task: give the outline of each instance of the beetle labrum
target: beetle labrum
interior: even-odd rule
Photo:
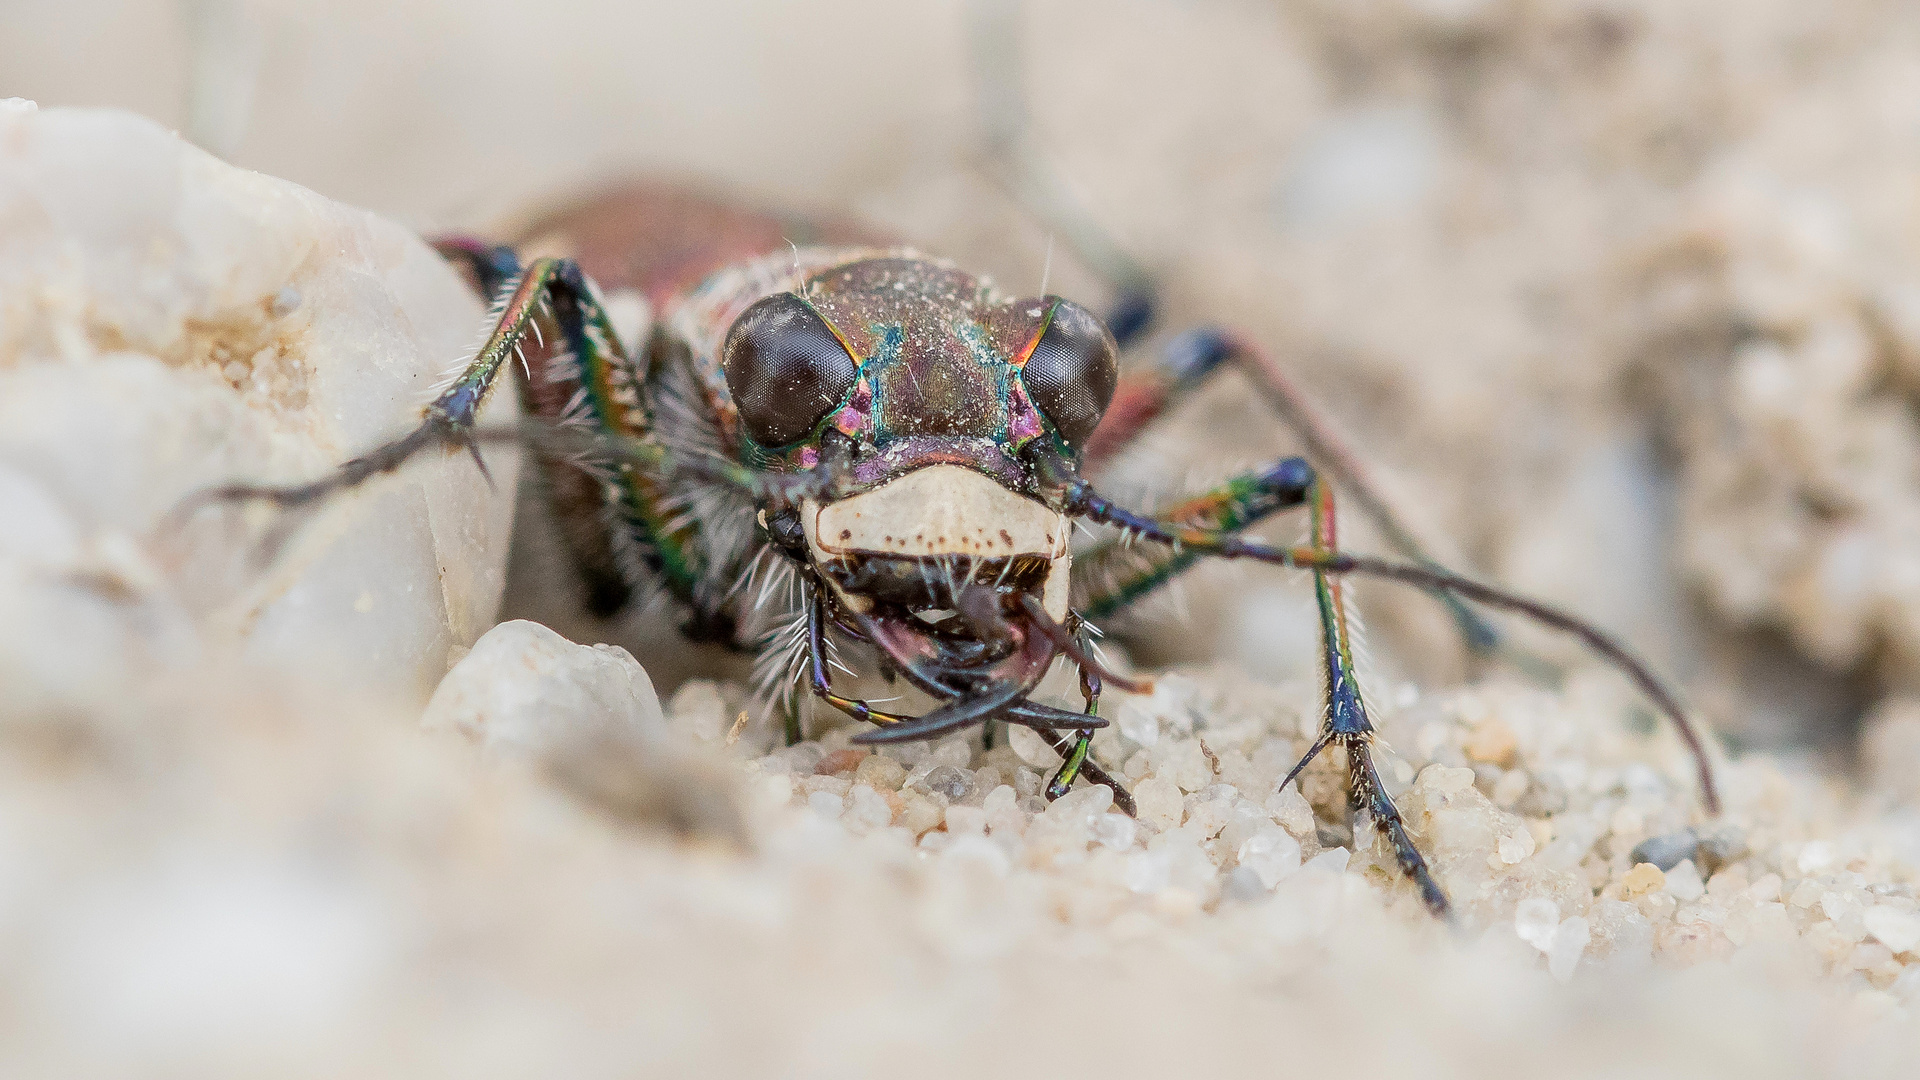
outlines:
[[[1430,910],[1445,916],[1450,907],[1375,769],[1373,731],[1355,674],[1341,580],[1353,572],[1394,578],[1448,598],[1471,641],[1492,641],[1490,629],[1465,602],[1516,612],[1578,637],[1627,674],[1676,725],[1695,758],[1704,802],[1718,811],[1712,770],[1701,739],[1671,693],[1619,643],[1571,615],[1444,570],[1404,542],[1405,562],[1347,554],[1335,542],[1333,487],[1305,458],[1287,458],[1152,515],[1107,500],[1085,478],[1169,403],[1228,361],[1265,363],[1255,348],[1232,335],[1200,330],[1176,338],[1164,362],[1121,374],[1116,337],[1088,310],[1059,296],[1003,297],[979,276],[906,249],[867,245],[783,246],[779,228],[722,235],[689,261],[657,258],[599,260],[598,267],[651,298],[658,315],[638,353],[629,352],[580,261],[550,256],[523,263],[511,248],[453,239],[439,246],[497,300],[492,331],[471,364],[428,405],[417,429],[304,486],[228,485],[196,500],[260,499],[292,507],[359,483],[431,448],[475,448],[479,412],[503,373],[521,368],[531,417],[518,433],[536,448],[590,607],[611,612],[643,588],[662,588],[685,613],[687,634],[755,651],[769,706],[783,711],[790,740],[801,737],[797,692],[875,726],[853,737],[863,745],[929,738],[983,723],[1023,724],[1042,736],[1063,762],[1046,790],[1056,798],[1079,780],[1110,786],[1120,809],[1133,811],[1127,790],[1089,755],[1103,685],[1141,686],[1104,668],[1089,649],[1090,618],[1117,610],[1208,555],[1278,564],[1312,573],[1319,607],[1326,711],[1320,735],[1282,785],[1329,745],[1346,752],[1351,805],[1369,816]],[[936,703],[918,716],[896,714],[835,690],[832,656],[841,653],[908,683]],[[1280,548],[1241,535],[1276,510],[1306,508],[1312,542]],[[1060,658],[1078,667],[1084,712],[1031,701],[1039,681]],[[1392,528],[1392,519],[1307,416],[1307,447]],[[1117,528],[1121,540],[1076,556],[1069,542],[1077,520]],[[757,575],[783,587],[740,588]]]

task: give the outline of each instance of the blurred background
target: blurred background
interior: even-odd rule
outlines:
[[[1890,0],[1069,0],[636,3],[605,0],[369,2],[0,2],[0,92],[54,105],[120,105],[157,118],[227,159],[429,230],[501,231],[557,199],[635,174],[664,175],[768,205],[850,215],[1031,292],[1051,257],[1051,290],[1103,303],[1107,286],[996,180],[983,154],[983,101],[1019,81],[1036,147],[1079,204],[1158,280],[1167,302],[1155,337],[1196,322],[1239,326],[1274,349],[1335,418],[1424,540],[1449,563],[1586,613],[1648,653],[1733,742],[1814,752],[1843,764],[1861,723],[1909,711],[1920,671],[1920,7]],[[1274,574],[1220,567],[1121,627],[1146,661],[1222,658],[1277,677],[1302,672],[1316,646],[1303,592]],[[1225,376],[1120,464],[1108,486],[1147,498],[1286,453],[1294,443],[1237,376]],[[1443,613],[1425,598],[1362,586],[1376,665],[1442,682],[1471,673]],[[569,626],[550,588],[522,586],[507,602],[581,636],[640,636],[639,656],[665,685],[691,666],[657,631]],[[1349,542],[1379,546],[1355,520]]]

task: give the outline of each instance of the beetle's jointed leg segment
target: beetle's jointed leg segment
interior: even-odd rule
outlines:
[[[1352,450],[1333,423],[1267,350],[1242,335],[1210,327],[1183,332],[1168,342],[1155,369],[1123,378],[1107,414],[1083,453],[1083,469],[1091,474],[1125,448],[1151,421],[1206,384],[1223,366],[1232,365],[1243,371],[1275,413],[1301,441],[1308,459],[1332,478],[1381,533],[1391,548],[1413,562],[1441,569],[1379,491],[1358,454]],[[1500,631],[1454,594],[1436,590],[1433,595],[1449,612],[1470,651],[1485,656],[1504,647]]]
[[[1349,800],[1353,808],[1367,813],[1375,828],[1390,842],[1402,872],[1413,881],[1428,909],[1439,918],[1448,916],[1449,904],[1407,831],[1404,818],[1381,784],[1370,752],[1376,735],[1361,694],[1353,654],[1342,581],[1317,568],[1313,577],[1322,632],[1323,671],[1326,712],[1322,736],[1288,775],[1289,780],[1330,741],[1338,742],[1348,754]],[[1310,494],[1313,539],[1317,548],[1337,551],[1336,517],[1331,488],[1324,480],[1316,481]]]
[[[1270,467],[1237,476],[1209,491],[1184,500],[1154,516],[1156,521],[1169,526],[1199,527],[1218,532],[1239,532],[1278,511],[1302,505],[1316,475],[1303,458],[1287,458]],[[1087,586],[1084,595],[1075,594],[1075,607],[1085,618],[1104,619],[1165,585],[1197,563],[1204,553],[1189,551],[1161,553],[1151,557],[1118,540],[1110,540],[1076,557],[1076,574]]]
[[[1435,567],[1348,554],[1327,546],[1311,545],[1281,548],[1216,530],[1171,524],[1118,506],[1096,492],[1065,459],[1042,452],[1035,463],[1042,480],[1069,514],[1127,530],[1137,538],[1167,544],[1177,552],[1190,551],[1227,558],[1244,558],[1332,575],[1361,574],[1395,579],[1427,590],[1441,589],[1487,607],[1514,612],[1577,638],[1622,673],[1672,722],[1693,757],[1705,807],[1714,814],[1721,808],[1706,740],[1675,695],[1644,663],[1611,635],[1562,610]]]

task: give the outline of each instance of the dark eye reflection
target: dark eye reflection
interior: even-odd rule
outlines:
[[[1078,447],[1097,427],[1114,394],[1118,373],[1117,348],[1112,336],[1094,315],[1071,301],[1055,300],[1049,324],[1027,359],[1021,375],[1031,401],[1070,445]]]
[[[829,411],[841,403],[856,381],[858,365],[817,312],[794,293],[782,293],[763,298],[743,312],[729,331],[722,353],[723,372],[744,426],[756,443],[769,448],[789,445],[807,435]]]

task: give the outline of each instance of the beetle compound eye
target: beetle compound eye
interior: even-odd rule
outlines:
[[[1095,316],[1080,306],[1063,300],[1056,301],[1049,324],[1023,366],[1023,382],[1032,401],[1070,445],[1080,445],[1096,428],[1115,391],[1118,370],[1115,340]]]
[[[857,365],[839,339],[816,312],[797,295],[784,293],[763,298],[742,313],[728,333],[722,354],[724,375],[745,428],[755,441],[765,447],[782,447],[803,438],[829,411],[842,402],[857,378]]]

